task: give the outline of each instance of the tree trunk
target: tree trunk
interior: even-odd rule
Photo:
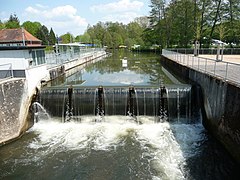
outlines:
[[[215,27],[218,20],[219,13],[220,9],[220,6],[222,1],[220,0],[218,2],[218,4],[217,9],[214,20],[213,27],[212,25],[210,36],[209,43],[209,45],[212,38]]]

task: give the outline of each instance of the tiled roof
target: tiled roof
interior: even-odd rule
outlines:
[[[4,43],[17,42],[22,42],[23,40],[23,34],[24,36],[24,40],[27,41],[33,41],[39,43],[41,43],[41,39],[40,41],[39,39],[35,37],[27,31],[25,29],[19,28],[17,29],[4,29],[0,30],[0,43]]]

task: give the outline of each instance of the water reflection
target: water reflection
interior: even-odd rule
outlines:
[[[79,67],[75,73],[67,74],[63,77],[61,77],[52,82],[51,86],[62,86],[66,85],[87,86],[96,86],[100,85],[107,86],[135,85],[152,85],[169,84],[173,84],[172,80],[167,76],[162,67],[160,61],[160,55],[151,53],[135,53],[128,51],[117,51],[111,56],[93,63],[89,64],[86,66]]]

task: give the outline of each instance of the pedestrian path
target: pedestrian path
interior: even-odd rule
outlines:
[[[209,74],[224,81],[232,83],[238,86],[240,86],[240,55],[223,55],[223,61],[216,61],[216,55],[203,55],[195,56],[191,54],[183,54],[173,51],[163,49],[162,54],[165,57],[172,60],[177,62],[183,65],[201,72]]]

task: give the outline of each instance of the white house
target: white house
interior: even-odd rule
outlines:
[[[41,45],[41,41],[22,28],[17,28],[19,29],[4,29],[0,30],[0,78],[4,78],[10,74],[11,76],[16,77],[26,77],[27,75],[27,71],[32,68],[37,68],[35,67],[43,66],[45,63],[45,55],[44,48],[46,47]]]
[[[16,29],[4,29],[0,30],[0,79],[10,77],[25,78],[28,84],[28,88],[30,91],[36,87],[42,79],[50,76],[47,70],[47,66],[45,60],[45,52],[44,50],[45,46],[43,46],[41,41],[29,33],[29,32],[22,28]]]

